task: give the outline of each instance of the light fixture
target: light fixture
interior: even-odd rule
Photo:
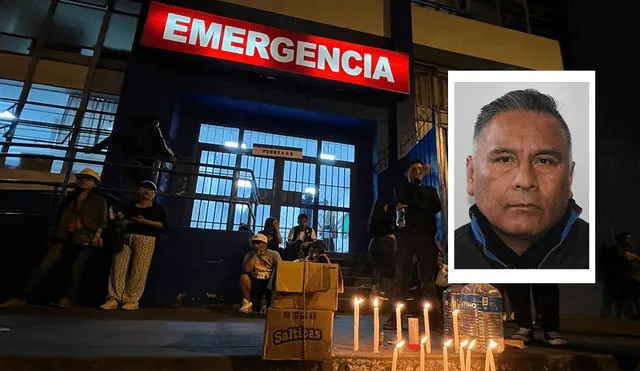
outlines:
[[[16,102],[0,113],[0,119],[11,120],[17,119],[16,118],[16,116],[10,111],[13,109],[17,106],[17,102]]]
[[[305,189],[304,193],[307,194],[315,195],[316,191],[315,188],[310,187]]]
[[[240,145],[236,142],[232,142],[228,141],[224,143],[224,146],[232,148],[238,148],[239,146]]]
[[[251,182],[247,180],[238,180],[237,183],[238,187],[245,188],[252,188]]]
[[[331,161],[335,160],[335,155],[329,154],[327,154],[321,153],[320,158],[326,160],[331,160]]]
[[[13,120],[17,117],[7,110],[6,110],[0,113],[0,119]]]

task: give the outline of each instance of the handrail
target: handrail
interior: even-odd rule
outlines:
[[[68,169],[71,169],[74,163],[92,164],[96,165],[135,168],[140,169],[151,169],[159,173],[164,173],[209,178],[237,181],[242,180],[249,181],[251,185],[251,194],[248,198],[238,198],[237,195],[223,196],[211,195],[196,193],[192,195],[170,193],[159,191],[157,196],[180,199],[229,202],[234,204],[247,205],[248,219],[248,225],[254,229],[256,224],[256,214],[253,209],[260,205],[260,200],[257,181],[252,169],[196,162],[180,163],[182,165],[202,167],[223,170],[233,171],[234,176],[230,176],[219,174],[196,172],[159,167],[107,161],[100,161],[76,158],[78,148],[63,147],[54,145],[44,145],[29,143],[12,143],[12,146],[32,148],[65,150],[69,156],[55,156],[43,154],[6,153],[0,153],[0,158],[12,157],[23,158],[44,158],[61,161],[69,164]],[[49,186],[53,187],[52,197],[66,194],[66,188],[75,186],[70,181],[70,170],[66,170],[64,182],[59,182],[13,179],[0,179],[0,184],[15,184]],[[102,188],[106,193],[135,194],[135,191],[116,188]],[[249,178],[244,174],[242,172],[249,173]],[[116,196],[110,195],[112,197],[119,200]],[[0,141],[0,145],[5,144]],[[156,160],[156,158],[146,158]]]
[[[153,169],[157,171],[171,173],[176,173],[184,175],[192,175],[199,176],[204,175],[201,173],[195,173],[159,168],[159,169],[151,166],[135,165],[124,163],[120,163],[109,161],[98,161],[94,160],[73,158],[70,156],[57,156],[41,154],[33,154],[11,153],[0,153],[0,157],[48,158],[61,161],[71,161],[83,163],[87,164],[120,166],[132,168],[140,168]],[[209,167],[227,170],[248,172],[251,176],[252,188],[257,188],[257,182],[254,171],[248,168],[238,168],[229,166],[195,162],[178,162],[177,164],[189,166]],[[70,147],[51,145],[43,145],[27,143],[0,142],[0,146],[9,144],[13,147],[18,147],[37,148],[63,150],[68,151]],[[158,160],[154,157],[143,157],[141,156],[136,159],[147,160]],[[91,152],[91,154],[107,154],[104,152]],[[82,153],[78,148],[71,148],[71,150]]]

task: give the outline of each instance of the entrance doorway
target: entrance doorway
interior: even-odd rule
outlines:
[[[348,253],[350,242],[351,185],[355,155],[355,146],[351,144],[331,142],[318,139],[297,137],[231,127],[201,123],[198,148],[201,163],[252,170],[261,204],[256,208],[256,231],[261,230],[266,219],[270,216],[278,218],[283,239],[287,239],[290,229],[297,224],[297,218],[300,213],[308,214],[309,223],[316,231],[318,239],[324,240],[329,251]],[[247,205],[230,202],[213,201],[196,199],[193,203],[190,224],[192,228],[227,230],[238,230],[242,223],[246,223],[249,213]],[[203,195],[228,196],[235,192],[234,198],[241,200],[248,199],[252,191],[251,182],[241,180],[234,186],[231,180],[206,177],[198,177],[195,185],[195,193]],[[304,157],[298,160],[255,156],[251,153],[254,144],[301,149]],[[234,169],[209,168],[202,166],[199,171],[204,174],[213,174],[232,178]],[[251,179],[251,173],[240,171],[241,178]]]

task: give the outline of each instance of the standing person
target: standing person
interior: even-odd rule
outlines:
[[[308,226],[308,216],[303,213],[298,216],[298,225],[292,228],[289,233],[287,241],[287,246],[285,251],[286,259],[284,260],[294,260],[298,258],[306,258],[311,243],[317,240],[316,233],[314,229]]]
[[[128,205],[117,215],[124,230],[123,242],[114,256],[108,286],[108,297],[106,303],[100,307],[105,310],[111,310],[119,308],[119,304],[123,304],[122,309],[127,310],[137,310],[139,306],[139,301],[144,291],[149,270],[155,248],[157,238],[167,227],[167,216],[164,207],[154,201],[157,191],[157,186],[152,181],[146,180],[139,185],[139,200]]]
[[[608,318],[611,313],[612,309],[617,319],[621,319],[624,299],[626,272],[626,261],[618,252],[620,246],[625,244],[627,233],[622,233],[615,236],[616,245],[612,246],[608,245],[602,247],[599,257],[597,266],[600,280],[603,284],[602,287],[601,318]]]
[[[531,294],[533,294],[537,315],[540,319],[540,326],[544,332],[544,337],[545,341],[552,345],[563,345],[567,342],[559,332],[560,324],[560,317],[559,313],[560,307],[559,288],[558,284],[515,284],[508,287],[508,293],[515,319],[519,329],[511,338],[515,340],[519,340],[527,343],[534,340],[534,331],[531,307]]]
[[[60,260],[65,255],[74,255],[71,279],[66,285],[62,297],[58,302],[59,308],[66,308],[70,306],[82,279],[85,266],[93,249],[101,247],[103,242],[101,236],[103,231],[107,226],[107,206],[105,198],[96,192],[100,182],[100,176],[92,169],[86,168],[75,174],[78,190],[64,198],[59,213],[53,223],[52,234],[49,240],[49,251],[32,274],[22,292],[20,297],[11,299],[1,304],[0,308],[15,306],[24,306],[29,297],[49,272]]]
[[[372,207],[368,223],[368,229],[371,234],[371,238],[369,246],[369,252],[373,262],[375,273],[375,284],[372,291],[372,297],[379,297],[387,300],[387,294],[384,285],[384,279],[391,279],[395,277],[394,255],[395,251],[395,235],[392,227],[393,223],[393,219],[386,200],[382,199],[378,199]]]
[[[121,148],[123,153],[125,166],[123,167],[124,185],[126,190],[136,190],[141,182],[148,180],[154,180],[154,169],[152,169],[157,159],[164,157],[173,163],[178,162],[173,153],[167,145],[165,140],[159,127],[159,120],[155,115],[147,114],[140,114],[132,116],[128,126],[121,130],[114,133],[93,147],[86,147],[82,150],[87,153],[101,150],[117,143]],[[133,166],[145,166],[146,168],[131,167]]]
[[[630,233],[625,232],[616,235],[616,268],[619,275],[618,281],[622,311],[629,319],[633,319],[640,315],[640,305],[638,295],[640,291],[640,257],[634,252],[633,245],[633,239]]]
[[[435,241],[435,237],[437,230],[436,214],[441,211],[441,203],[436,189],[432,187],[421,184],[423,178],[434,167],[425,164],[419,159],[413,159],[409,163],[405,173],[408,181],[396,187],[395,192],[397,204],[396,209],[404,212],[406,223],[404,227],[398,227],[396,231],[396,248],[395,255],[396,289],[395,300],[402,303],[407,300],[414,257],[417,257],[422,293],[424,298],[432,303],[434,310],[430,311],[435,323],[442,323],[438,320],[442,315],[441,301],[437,295],[435,282],[438,254],[438,248]],[[384,328],[396,328],[396,317],[391,315]]]
[[[269,284],[278,264],[281,260],[280,255],[275,251],[267,249],[268,239],[264,234],[258,233],[251,239],[253,249],[244,256],[243,263],[243,273],[240,277],[240,287],[242,291],[243,298],[241,307],[239,311],[242,313],[252,313],[254,305],[252,299],[260,300],[264,295],[269,303],[271,291]]]

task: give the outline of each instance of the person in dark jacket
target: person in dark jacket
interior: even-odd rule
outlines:
[[[375,273],[375,285],[372,291],[372,297],[380,297],[386,299],[388,295],[384,289],[384,279],[391,279],[395,277],[395,267],[394,263],[395,245],[395,235],[393,229],[393,218],[388,203],[383,199],[377,199],[374,204],[371,211],[368,223],[368,229],[371,234],[371,238],[369,246],[369,252],[373,262]]]
[[[145,114],[137,114],[132,117],[127,127],[114,133],[93,147],[86,147],[82,150],[88,153],[102,150],[114,144],[118,144],[121,148],[124,157],[125,167],[123,167],[124,185],[126,190],[137,190],[140,183],[146,180],[155,180],[153,167],[156,160],[163,157],[174,163],[177,161],[172,151],[167,145],[165,140],[159,127],[159,120],[155,115]],[[144,166],[147,168],[140,168],[134,166]]]
[[[406,226],[396,228],[396,241],[395,261],[396,283],[395,302],[406,302],[409,291],[409,284],[415,256],[417,259],[423,297],[430,302],[434,309],[430,311],[434,323],[441,323],[442,310],[437,293],[435,282],[438,254],[438,248],[435,241],[435,236],[437,231],[436,214],[441,211],[441,203],[436,189],[429,186],[422,185],[422,180],[427,173],[433,169],[432,165],[426,165],[419,159],[414,159],[409,161],[406,171],[407,182],[395,187],[396,209],[405,213]],[[396,328],[396,317],[392,315],[384,326],[386,328]]]
[[[75,175],[77,182],[78,190],[63,199],[58,215],[54,221],[51,236],[49,240],[49,250],[29,279],[22,292],[20,297],[11,299],[1,304],[0,308],[15,306],[24,306],[32,293],[63,256],[73,256],[73,261],[71,279],[67,282],[62,298],[57,302],[60,309],[69,307],[82,281],[85,266],[93,250],[102,246],[103,242],[101,235],[103,231],[107,226],[107,206],[105,198],[96,191],[100,183],[100,176],[92,169],[86,168]]]
[[[317,240],[316,234],[315,230],[308,225],[308,216],[303,213],[298,216],[298,225],[292,228],[291,229],[288,235],[287,244],[284,252],[283,253],[283,260],[289,260],[291,261],[302,258],[306,258],[311,243]]]
[[[476,199],[469,212],[471,222],[455,230],[455,269],[589,269],[589,223],[579,218],[582,210],[573,199],[571,190],[574,166],[571,153],[571,134],[552,97],[531,89],[510,92],[483,107],[476,122],[474,130],[474,155],[467,158],[467,193]]]

